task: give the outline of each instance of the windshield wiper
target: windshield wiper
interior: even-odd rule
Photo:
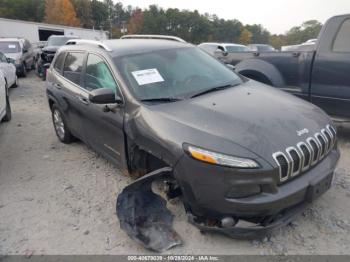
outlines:
[[[201,91],[197,93],[196,93],[189,98],[192,98],[197,97],[205,94],[221,90],[223,90],[240,84],[227,84],[225,85],[219,86],[207,89],[203,91]]]
[[[152,98],[142,99],[139,101],[146,102],[174,102],[182,100],[181,98],[171,97],[161,97],[159,98]]]

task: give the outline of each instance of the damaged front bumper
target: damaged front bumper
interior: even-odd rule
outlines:
[[[116,207],[121,229],[123,229],[128,235],[128,236],[148,249],[154,251],[161,252],[181,244],[182,242],[179,236],[172,228],[173,216],[170,211],[166,208],[166,200],[152,191],[152,182],[156,180],[169,178],[172,173],[172,168],[161,168],[138,179],[127,187],[125,187],[121,194],[119,194]]]
[[[173,216],[166,207],[166,200],[152,191],[152,182],[156,180],[162,180],[174,179],[181,189],[183,202],[190,222],[202,232],[220,233],[236,239],[255,239],[262,238],[272,231],[289,223],[308,206],[308,204],[316,199],[330,188],[334,175],[334,170],[339,157],[339,150],[334,150],[320,164],[305,174],[277,187],[275,191],[263,193],[252,197],[233,199],[225,197],[225,189],[231,185],[227,181],[235,182],[234,177],[226,181],[217,177],[210,179],[210,187],[197,179],[193,180],[194,184],[187,184],[191,181],[189,173],[182,173],[181,178],[177,174],[182,169],[161,168],[140,178],[125,188],[118,197],[117,204],[117,213],[121,227],[130,237],[150,250],[161,252],[182,243],[181,239],[172,228]],[[252,176],[247,176],[248,179],[265,182],[270,181],[256,179]],[[199,173],[194,172],[195,168],[191,170],[193,177],[200,177]],[[186,183],[181,183],[187,174]],[[220,187],[220,183],[225,183],[225,186]],[[212,172],[207,175],[216,176]],[[224,219],[230,223],[223,223]]]

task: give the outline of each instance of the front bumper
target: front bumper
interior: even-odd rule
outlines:
[[[240,170],[207,164],[195,160],[186,155],[183,156],[175,167],[174,174],[180,185],[184,196],[184,203],[187,211],[197,217],[203,217],[219,219],[229,216],[239,219],[254,219],[275,216],[286,210],[299,206],[300,207],[316,198],[317,196],[310,196],[311,188],[317,185],[322,181],[332,178],[340,154],[338,150],[334,149],[317,165],[303,174],[284,184],[279,185],[277,170],[272,169],[268,170]],[[254,186],[259,185],[261,189],[261,193],[247,197],[239,198],[228,198],[227,195],[232,188],[242,186]]]

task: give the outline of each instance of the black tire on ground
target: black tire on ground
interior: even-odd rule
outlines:
[[[5,87],[6,89],[6,113],[3,119],[2,120],[3,122],[7,122],[11,120],[12,116],[12,113],[10,103],[9,97],[7,83]]]
[[[17,88],[18,86],[18,78],[16,74],[16,78],[15,83],[10,87],[13,88]]]
[[[58,106],[54,104],[52,107],[51,112],[52,110],[52,119],[54,128],[57,136],[59,140],[63,143],[68,144],[72,143],[75,139],[75,137],[71,134],[64,118],[64,116]]]
[[[36,60],[37,59],[33,58],[33,63],[32,61],[31,69],[34,70],[36,69]]]
[[[21,75],[22,77],[26,77],[27,71],[27,69],[25,63],[22,64]]]

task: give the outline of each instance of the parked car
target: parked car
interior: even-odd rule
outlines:
[[[31,44],[27,39],[21,38],[0,38],[0,51],[7,56],[5,57],[11,58],[15,61],[16,71],[19,76],[25,77],[28,70],[35,68],[35,55],[33,51],[33,48]]]
[[[250,51],[257,52],[276,52],[276,50],[273,46],[266,44],[250,44],[246,47],[248,47]]]
[[[35,56],[35,60],[37,63],[41,54],[42,50],[46,44],[46,41],[40,41],[32,44],[33,47],[33,51]]]
[[[193,218],[192,222],[202,230],[215,231],[228,234],[235,237],[252,237],[287,223],[308,204],[329,189],[339,155],[336,143],[336,130],[330,118],[315,105],[276,89],[238,75],[212,56],[190,44],[174,40],[140,39],[107,40],[102,42],[61,46],[47,73],[47,96],[55,131],[59,140],[64,143],[71,143],[76,137],[127,172],[136,173],[140,176],[163,167],[171,168],[173,178],[181,190],[186,211]],[[258,227],[234,227],[239,220],[249,221]],[[208,219],[216,222],[207,224]]]
[[[37,72],[40,77],[44,80],[46,79],[46,71],[47,69],[50,65],[54,57],[57,50],[69,40],[72,39],[78,39],[78,37],[73,36],[55,35],[51,35],[48,39],[45,45],[42,49],[40,56],[37,63]]]
[[[5,78],[1,70],[0,72],[0,121],[5,122],[10,121],[11,119],[11,109],[8,91],[8,86],[6,82]]]
[[[9,58],[7,58],[4,54],[0,52],[0,70],[2,73],[8,86],[11,87],[17,87],[18,85],[18,79],[16,73],[16,68],[14,64],[15,61],[13,59]]]
[[[250,51],[248,47],[243,45],[238,44],[226,43],[202,43],[197,46],[206,52],[212,55],[214,55],[215,51],[218,49],[225,53],[229,54],[230,53],[235,53],[246,52]]]
[[[285,52],[267,53],[261,53],[257,55],[246,53],[242,59],[242,54],[219,54],[217,57],[224,62],[235,66],[237,72],[247,77],[276,87],[311,102],[320,107],[332,116],[344,121],[349,121],[350,115],[350,14],[330,18],[323,27],[319,35],[317,42],[311,41],[293,50]]]

